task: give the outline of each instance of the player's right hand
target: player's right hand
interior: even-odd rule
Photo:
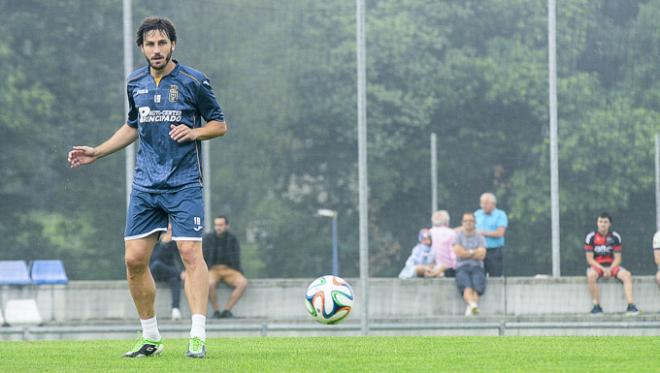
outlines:
[[[94,148],[87,146],[75,146],[68,152],[68,161],[71,168],[76,168],[82,165],[90,164],[94,162],[98,157]]]

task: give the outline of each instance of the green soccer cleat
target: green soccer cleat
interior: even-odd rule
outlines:
[[[192,358],[205,358],[206,354],[205,341],[198,337],[194,337],[189,340],[188,352],[187,350],[186,356]]]
[[[164,349],[164,344],[160,341],[155,341],[147,339],[141,336],[139,336],[135,344],[132,349],[124,354],[123,356],[127,358],[135,358],[152,357],[160,355]]]

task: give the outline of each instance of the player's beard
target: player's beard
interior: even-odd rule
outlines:
[[[173,52],[171,48],[170,51],[165,57],[165,60],[162,66],[158,67],[154,66],[154,65],[148,57],[145,57],[151,69],[157,70],[161,70],[165,68],[171,60]]]

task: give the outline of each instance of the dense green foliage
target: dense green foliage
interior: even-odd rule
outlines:
[[[165,353],[157,358],[130,360],[119,357],[130,347],[129,341],[104,341],[94,342],[48,341],[20,343],[9,342],[0,344],[0,352],[4,357],[0,363],[3,371],[37,371],[60,372],[84,371],[123,372],[130,371],[153,372],[209,371],[238,372],[413,372],[425,371],[516,372],[591,372],[636,371],[653,372],[660,370],[660,359],[657,353],[660,343],[656,337],[395,337],[311,338],[234,338],[212,339],[208,341],[208,357],[204,360],[192,360],[184,357],[187,340],[165,340]]]
[[[439,134],[439,205],[451,213],[455,224],[461,212],[476,209],[480,193],[493,190],[510,217],[506,264],[509,275],[550,273],[550,249],[546,1],[505,1],[369,0],[367,6],[368,121],[370,205],[370,261],[373,275],[396,275],[415,240],[418,228],[430,224],[429,133]],[[242,243],[244,265],[249,277],[310,277],[330,271],[330,223],[314,216],[318,207],[338,210],[343,275],[357,275],[357,161],[355,83],[355,9],[352,0],[330,2],[257,0],[155,1],[134,2],[134,24],[148,14],[163,14],[175,20],[180,38],[176,58],[207,73],[215,87],[232,129],[226,138],[211,141],[212,213],[227,213]],[[124,155],[119,153],[81,170],[68,170],[64,157],[71,144],[97,144],[112,134],[123,120],[122,16],[121,1],[0,0],[0,103],[2,203],[0,259],[62,258],[73,279],[116,278],[123,277]],[[653,166],[653,136],[660,121],[660,52],[660,0],[607,1],[580,0],[558,3],[557,27],[558,41],[562,273],[583,274],[584,260],[580,242],[602,210],[610,211],[624,240],[624,265],[636,273],[652,273],[650,242],[654,229]],[[136,67],[144,61],[136,48]]]

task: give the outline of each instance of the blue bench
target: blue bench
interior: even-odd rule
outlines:
[[[0,285],[28,285],[32,283],[29,275],[27,266],[25,261],[19,260],[8,260],[6,261],[0,261]]]
[[[38,285],[64,284],[68,284],[68,278],[65,272],[63,264],[61,260],[37,260],[32,263],[31,270],[31,279],[33,284]]]

